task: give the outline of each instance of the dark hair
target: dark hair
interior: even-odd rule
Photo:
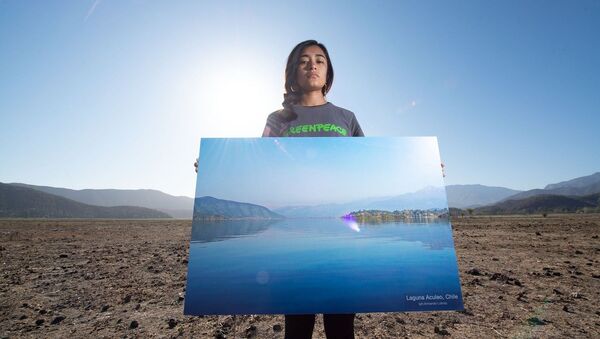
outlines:
[[[281,111],[286,120],[293,120],[296,115],[293,111],[292,105],[298,103],[302,94],[299,90],[299,86],[296,82],[297,72],[300,59],[303,50],[308,47],[313,46],[319,46],[323,51],[327,60],[327,66],[326,83],[322,90],[324,96],[331,89],[334,77],[334,73],[330,57],[325,46],[315,40],[306,40],[296,45],[289,55],[288,58],[285,71],[285,84],[284,101],[282,102],[283,110]]]

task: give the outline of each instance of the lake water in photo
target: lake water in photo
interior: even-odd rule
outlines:
[[[462,310],[463,306],[451,226],[447,219],[418,222],[357,223],[351,220],[335,218],[317,218],[313,219],[289,219],[262,221],[226,221],[210,222],[194,221],[193,225],[184,314],[293,314],[316,313],[348,313],[447,310]]]

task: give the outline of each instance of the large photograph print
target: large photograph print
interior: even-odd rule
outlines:
[[[194,315],[237,314],[294,314],[456,310],[463,310],[462,297],[437,140],[433,137],[366,138],[208,138],[201,141],[184,313]]]

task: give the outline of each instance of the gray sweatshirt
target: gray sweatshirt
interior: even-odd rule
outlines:
[[[296,114],[294,117],[286,119],[280,111],[273,112],[268,117],[262,137],[332,137],[355,136],[364,136],[360,126],[353,112],[336,106],[329,102],[316,106],[308,106],[294,105],[293,110]]]

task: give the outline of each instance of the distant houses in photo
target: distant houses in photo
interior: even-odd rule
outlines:
[[[450,212],[445,207],[440,209],[432,209],[422,210],[418,209],[410,210],[410,209],[399,211],[397,210],[392,212],[380,210],[362,210],[350,213],[344,217],[349,217],[361,222],[375,222],[398,221],[410,221],[428,219],[433,219],[448,218]]]

